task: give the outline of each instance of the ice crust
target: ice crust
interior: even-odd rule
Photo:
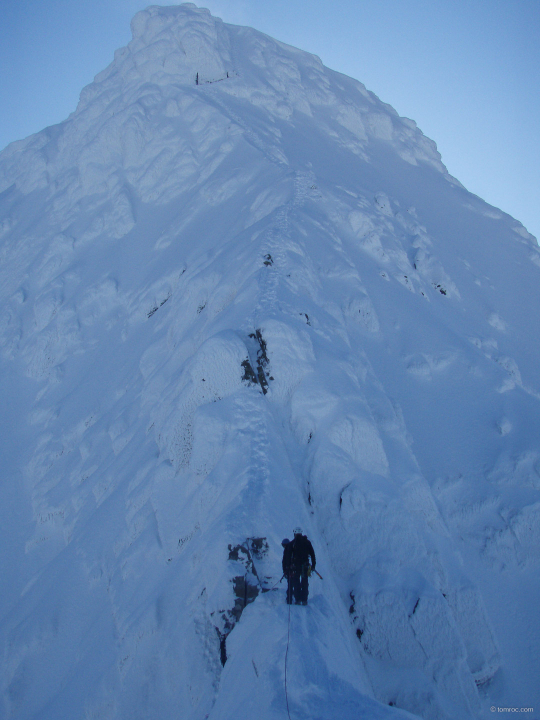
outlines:
[[[9,146],[0,155],[0,385],[2,390],[0,508],[0,578],[1,715],[7,718],[180,718],[184,720],[275,719],[290,715],[298,720],[419,717],[429,720],[463,720],[484,717],[490,705],[540,707],[535,666],[540,644],[538,565],[540,561],[539,339],[540,251],[521,224],[467,192],[445,169],[434,143],[358,82],[324,67],[319,59],[248,28],[230,26],[190,3],[176,7],[150,7],[133,17],[132,40],[82,93],[78,108],[65,122]],[[281,572],[281,541],[300,523],[314,543],[322,579],[312,577],[309,607],[286,607]],[[257,598],[233,621],[235,577],[257,587]],[[245,566],[231,549],[265,537],[269,550]]]

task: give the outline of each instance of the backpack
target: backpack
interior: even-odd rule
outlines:
[[[299,536],[295,536],[294,540],[289,543],[287,547],[288,552],[287,556],[289,571],[294,572],[300,572],[304,566],[309,564],[312,553],[312,547],[310,542],[304,534]]]

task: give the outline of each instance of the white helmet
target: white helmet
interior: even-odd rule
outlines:
[[[302,535],[302,528],[298,526],[294,528],[293,533],[295,536],[298,535]]]

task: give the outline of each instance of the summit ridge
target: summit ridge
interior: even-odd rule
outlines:
[[[6,592],[0,599],[0,640],[5,651],[0,696],[5,718],[245,718],[315,720],[416,717],[438,720],[477,720],[491,706],[540,703],[531,659],[538,650],[540,455],[538,450],[540,251],[522,224],[471,194],[446,171],[434,142],[358,82],[325,67],[318,58],[248,28],[229,25],[189,3],[176,7],[150,7],[133,17],[131,41],[82,93],[78,107],[64,122],[8,146],[0,155],[0,385],[4,405],[1,433],[0,535]],[[309,606],[287,609],[281,582],[281,541],[300,523],[314,545],[322,578],[311,578]]]

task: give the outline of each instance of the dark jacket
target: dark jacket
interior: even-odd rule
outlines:
[[[300,573],[303,566],[308,564],[311,559],[311,567],[315,570],[316,560],[312,544],[305,535],[296,535],[292,541],[285,546],[283,554],[282,566],[284,575],[291,573]]]

